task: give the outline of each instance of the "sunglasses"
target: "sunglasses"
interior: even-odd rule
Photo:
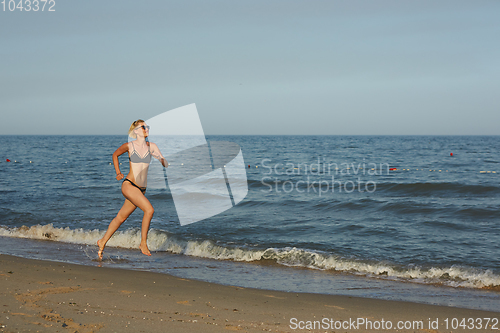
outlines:
[[[144,130],[149,130],[150,128],[150,126],[142,125],[140,127],[139,125],[136,129],[142,128]]]

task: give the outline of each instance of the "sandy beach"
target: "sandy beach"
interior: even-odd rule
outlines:
[[[226,286],[180,278],[163,274],[108,268],[83,266],[63,263],[27,259],[4,255],[0,255],[1,305],[0,332],[223,332],[230,331],[253,332],[356,332],[390,331],[403,332],[456,332],[495,331],[495,319],[489,320],[488,329],[484,329],[486,320],[480,318],[500,318],[500,313],[393,301],[388,301],[342,296],[291,293]],[[466,321],[475,320],[472,329],[457,326],[464,317]],[[480,321],[484,328],[478,329]]]

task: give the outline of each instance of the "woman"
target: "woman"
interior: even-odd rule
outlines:
[[[158,159],[165,168],[169,165],[162,155],[156,144],[148,142],[146,139],[149,135],[149,127],[142,119],[133,122],[129,130],[129,136],[137,140],[125,143],[116,150],[113,154],[113,163],[117,175],[115,179],[120,180],[125,177],[120,171],[118,157],[127,152],[129,153],[130,171],[123,181],[121,188],[125,201],[122,207],[116,216],[111,222],[103,238],[97,241],[99,249],[98,253],[99,259],[102,259],[105,246],[108,241],[120,226],[138,206],[144,213],[142,221],[140,250],[144,255],[152,256],[147,245],[147,235],[154,210],[148,199],[144,196],[146,189],[148,168],[152,156]]]

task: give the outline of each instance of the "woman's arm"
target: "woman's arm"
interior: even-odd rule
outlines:
[[[152,152],[152,156],[159,160],[165,168],[168,167],[168,163],[161,153],[159,149],[156,144],[152,143],[151,144]]]
[[[129,143],[125,143],[119,147],[113,154],[112,156],[114,168],[117,175],[115,179],[120,180],[124,178],[124,176],[121,172],[119,167],[119,163],[118,158],[120,156],[129,150]]]

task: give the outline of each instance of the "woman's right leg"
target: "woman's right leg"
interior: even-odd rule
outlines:
[[[127,199],[126,199],[122,207],[114,219],[111,221],[105,234],[101,239],[97,241],[99,248],[98,255],[101,260],[102,258],[102,254],[107,242],[112,236],[120,226],[130,215],[135,210],[137,206],[136,206],[131,202]]]

